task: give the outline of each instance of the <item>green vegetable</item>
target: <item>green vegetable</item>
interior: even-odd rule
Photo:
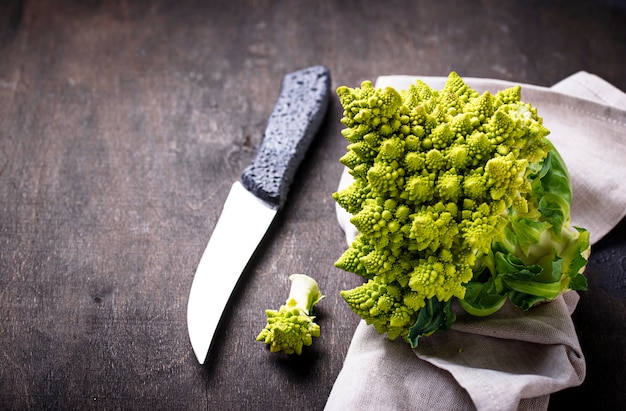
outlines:
[[[347,153],[340,159],[355,180],[350,186],[333,194],[335,201],[352,215],[351,221],[360,233],[335,264],[339,268],[362,276],[368,281],[355,289],[341,291],[342,296],[354,312],[391,339],[402,337],[415,348],[419,338],[450,327],[456,319],[450,304],[456,300],[471,315],[490,315],[502,307],[507,299],[525,311],[540,302],[549,301],[568,290],[586,290],[586,278],[582,275],[589,253],[589,232],[570,226],[571,183],[564,161],[546,136],[550,133],[532,105],[521,101],[521,86],[512,87],[495,93],[479,93],[468,86],[457,73],[451,72],[442,90],[434,90],[419,79],[405,91],[375,88],[368,80],[358,88],[338,87],[337,93],[344,110],[342,135],[348,140]]]
[[[313,306],[323,298],[316,281],[312,278],[303,274],[292,274],[289,278],[291,282],[290,292],[285,304],[280,307],[278,311],[274,310],[266,310],[267,324],[255,339],[268,345],[271,352],[283,352],[287,354],[301,354],[303,346],[312,346],[312,337],[320,337],[320,326],[314,322],[315,317],[311,315]]]

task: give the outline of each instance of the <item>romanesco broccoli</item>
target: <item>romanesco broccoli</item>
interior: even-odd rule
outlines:
[[[569,226],[571,185],[564,162],[546,137],[549,133],[535,107],[521,101],[521,86],[512,87],[495,93],[479,93],[469,87],[457,73],[451,72],[442,90],[433,90],[420,79],[404,91],[376,88],[367,80],[360,88],[338,87],[337,94],[344,109],[342,134],[348,142],[346,153],[340,160],[354,179],[350,186],[333,194],[335,201],[352,215],[352,222],[360,234],[334,265],[368,279],[364,285],[340,293],[354,312],[390,338],[402,337],[416,347],[418,338],[449,327],[456,320],[449,304],[456,299],[470,314],[487,315],[497,311],[507,298],[525,310],[539,301],[550,300],[569,289],[584,290],[587,283],[582,274],[589,248],[588,232]]]
[[[287,354],[301,354],[303,347],[312,345],[312,337],[320,337],[320,326],[314,322],[315,318],[312,314],[313,306],[323,298],[316,281],[307,275],[301,274],[291,274],[290,278],[291,284],[290,292],[285,304],[277,310],[266,310],[267,324],[255,339],[268,345],[271,352],[283,352]]]

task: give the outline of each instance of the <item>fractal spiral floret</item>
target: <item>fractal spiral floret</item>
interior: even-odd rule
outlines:
[[[406,90],[376,88],[367,80],[358,88],[340,87],[336,90],[343,108],[343,135],[348,142],[347,151],[340,160],[353,178],[352,185],[333,194],[334,200],[352,216],[351,222],[360,233],[336,263],[337,267],[364,277],[368,281],[355,289],[342,291],[342,296],[355,313],[393,340],[400,336],[415,346],[419,338],[447,328],[455,320],[449,303],[456,298],[469,313],[485,316],[497,310],[507,298],[525,310],[540,300],[550,300],[567,289],[584,289],[587,283],[581,273],[588,250],[588,232],[568,226],[572,187],[564,163],[546,136],[550,133],[533,106],[521,101],[521,86],[512,87],[495,93],[479,93],[468,86],[457,73],[451,72],[442,90],[434,90],[419,79]],[[562,255],[567,247],[573,256]]]

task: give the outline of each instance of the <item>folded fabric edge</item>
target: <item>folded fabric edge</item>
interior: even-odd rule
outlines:
[[[580,98],[584,98],[604,104],[618,107],[623,110],[626,109],[626,94],[621,90],[602,78],[595,74],[584,71],[578,71],[550,87],[550,89]]]
[[[507,344],[506,354],[511,356],[509,364],[503,363],[501,357],[503,344],[495,339],[480,335],[456,333],[452,330],[448,330],[450,340],[463,341],[468,350],[465,360],[440,354],[440,347],[431,353],[415,353],[418,358],[452,374],[459,385],[465,389],[478,409],[523,409],[522,401],[527,400],[532,401],[542,398],[549,399],[550,394],[569,388],[581,385],[586,375],[586,363],[579,351],[566,344],[535,344],[531,342],[514,340]],[[469,359],[474,353],[482,360],[476,363]],[[494,352],[493,359],[489,362],[487,352]],[[471,347],[481,344],[481,349],[477,351]],[[427,346],[432,342],[427,339],[422,345]]]

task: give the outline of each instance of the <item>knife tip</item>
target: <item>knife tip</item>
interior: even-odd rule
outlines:
[[[193,344],[193,341],[192,344],[193,351],[197,360],[200,365],[204,364],[208,355],[208,350],[205,346],[201,347],[198,347],[197,344]]]

